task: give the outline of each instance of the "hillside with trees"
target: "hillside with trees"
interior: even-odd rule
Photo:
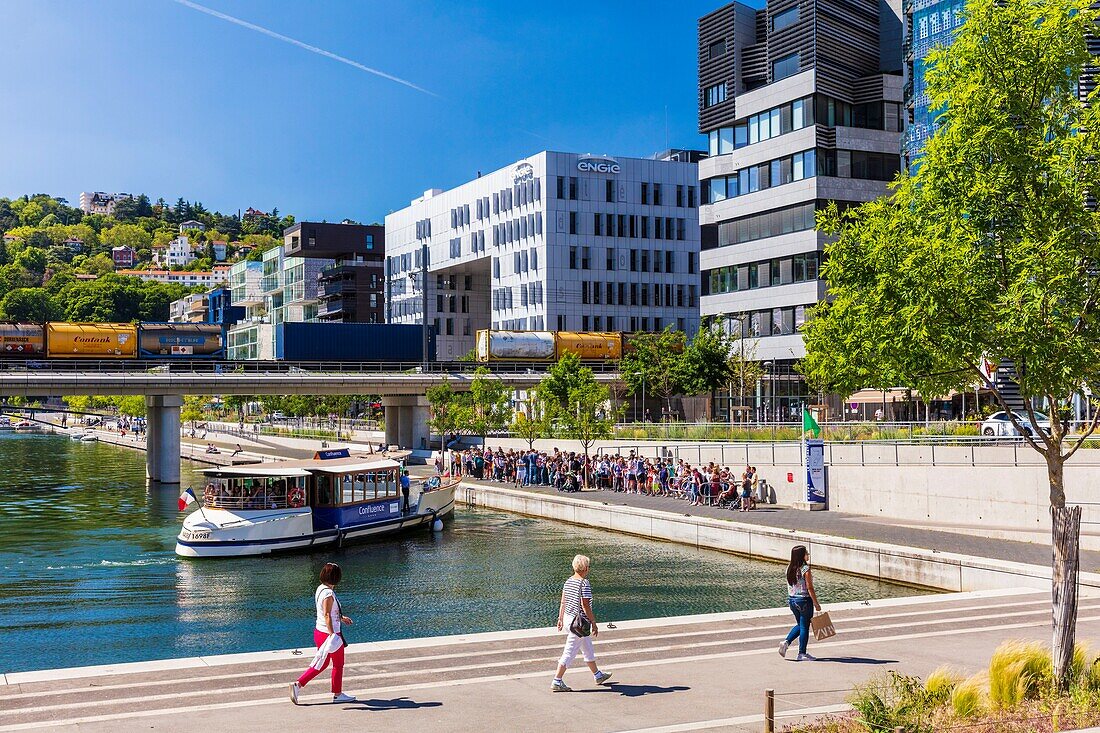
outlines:
[[[180,234],[180,223],[193,220],[203,223],[205,230],[189,229],[185,233],[196,246],[197,259],[183,269],[195,271],[209,270],[215,264],[213,242],[227,242],[227,263],[244,256],[254,260],[281,241],[282,230],[295,222],[293,216],[281,216],[276,208],[269,214],[242,217],[209,210],[201,203],[179,198],[172,206],[160,198],[154,203],[144,194],[117,202],[113,215],[86,214],[64,200],[43,193],[0,200],[0,319],[39,322],[49,320],[97,321],[167,320],[169,303],[194,290],[178,285],[149,282],[115,274],[110,252],[115,246],[130,246],[137,254],[136,268],[151,267],[153,248],[163,247]]]

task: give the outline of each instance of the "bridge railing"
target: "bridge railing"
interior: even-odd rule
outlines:
[[[384,373],[469,374],[481,366],[496,374],[531,374],[544,372],[550,364],[525,362],[492,362],[485,364],[463,361],[400,362],[287,361],[247,361],[193,360],[71,359],[32,360],[0,359],[0,374],[71,373],[191,374],[301,374],[351,373],[374,374]],[[614,373],[618,371],[618,364],[611,362],[594,362],[587,364],[597,373]]]

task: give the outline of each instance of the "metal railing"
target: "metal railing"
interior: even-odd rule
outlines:
[[[159,374],[274,374],[297,373],[342,374],[354,373],[371,374],[423,373],[430,374],[469,374],[479,367],[489,368],[489,372],[503,374],[543,374],[550,363],[513,362],[421,361],[231,361],[216,359],[44,359],[40,360],[0,360],[0,375],[18,373],[136,373]],[[595,372],[603,374],[618,374],[618,365],[610,362],[594,362],[586,364]]]

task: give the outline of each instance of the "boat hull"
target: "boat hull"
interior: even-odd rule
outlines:
[[[175,550],[178,556],[194,558],[221,557],[245,557],[339,547],[346,543],[377,538],[432,524],[438,518],[446,517],[453,512],[456,484],[420,494],[415,510],[410,514],[393,516],[383,520],[327,529],[315,530],[310,508],[274,511],[256,510],[235,511],[206,509],[197,511],[188,516],[178,537]]]

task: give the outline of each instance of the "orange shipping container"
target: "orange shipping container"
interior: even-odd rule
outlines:
[[[582,360],[619,360],[622,355],[622,335],[617,332],[568,332],[562,331],[557,333],[557,358],[567,353],[577,354]]]
[[[123,359],[136,358],[137,342],[137,327],[132,324],[48,323],[46,327],[47,343],[47,357],[52,358]]]

